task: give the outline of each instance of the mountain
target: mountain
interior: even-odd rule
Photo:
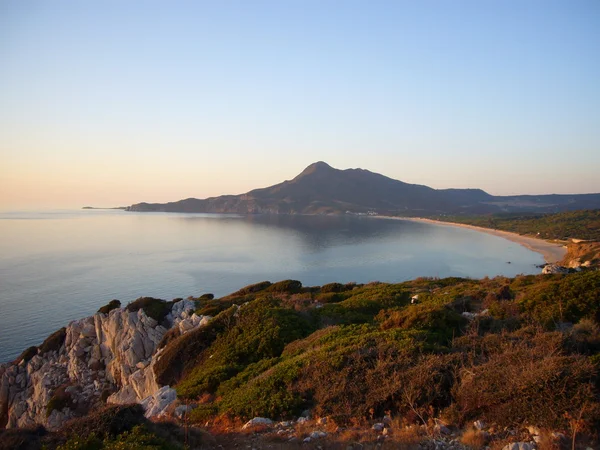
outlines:
[[[579,209],[600,208],[600,194],[552,195],[493,196],[480,189],[434,189],[427,186],[407,183],[362,169],[337,170],[324,162],[315,162],[293,179],[266,188],[256,189],[240,195],[227,195],[203,199],[190,198],[170,203],[139,203],[128,207],[127,211],[141,211],[254,214],[259,213],[282,214],[315,214],[364,213],[371,211],[381,214],[402,215],[477,214],[500,212],[554,212]]]

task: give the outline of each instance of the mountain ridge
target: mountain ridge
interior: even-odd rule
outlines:
[[[342,170],[334,168],[322,160],[308,166],[294,178],[268,187],[254,189],[240,195],[225,195],[203,199],[191,198],[165,203],[139,203],[127,207],[126,211],[148,212],[230,213],[247,214],[340,214],[347,213],[362,214],[373,212],[382,215],[415,216],[428,216],[450,214],[485,214],[501,212],[558,212],[579,209],[600,208],[600,194],[566,194],[495,196],[477,188],[462,189],[458,188],[436,189],[423,185],[408,183],[360,168]]]

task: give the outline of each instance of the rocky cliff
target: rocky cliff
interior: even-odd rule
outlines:
[[[190,300],[183,300],[169,305],[170,310],[160,322],[150,316],[142,309],[133,312],[127,308],[117,308],[105,313],[99,312],[92,316],[74,321],[48,338],[40,347],[28,349],[15,362],[0,365],[0,427],[13,428],[41,424],[52,430],[59,427],[70,418],[86,414],[88,410],[104,403],[126,404],[138,402],[145,406],[148,415],[157,415],[176,397],[174,390],[166,386],[159,386],[154,378],[153,366],[160,354],[158,345],[165,334],[171,327],[178,327],[182,334],[206,324],[211,317],[194,315],[195,303]]]

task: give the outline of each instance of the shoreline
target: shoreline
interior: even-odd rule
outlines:
[[[444,226],[451,226],[470,229],[475,231],[482,232],[504,238],[511,241],[519,244],[534,252],[541,254],[547,264],[555,264],[562,260],[567,255],[567,249],[563,244],[551,242],[538,238],[528,236],[524,236],[517,233],[481,227],[465,224],[435,220],[431,219],[387,216],[375,216],[384,219],[404,220]]]

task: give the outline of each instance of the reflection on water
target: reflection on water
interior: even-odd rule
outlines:
[[[126,303],[142,295],[169,299],[211,292],[219,296],[260,280],[300,279],[305,285],[318,285],[330,282],[402,281],[420,276],[460,276],[477,277],[538,272],[534,265],[542,262],[541,256],[504,239],[470,230],[404,221],[344,216],[254,216],[142,213],[91,210],[36,213],[1,213],[0,221],[0,362],[14,357],[25,347],[39,343],[51,332],[72,320],[92,313],[115,297]]]

